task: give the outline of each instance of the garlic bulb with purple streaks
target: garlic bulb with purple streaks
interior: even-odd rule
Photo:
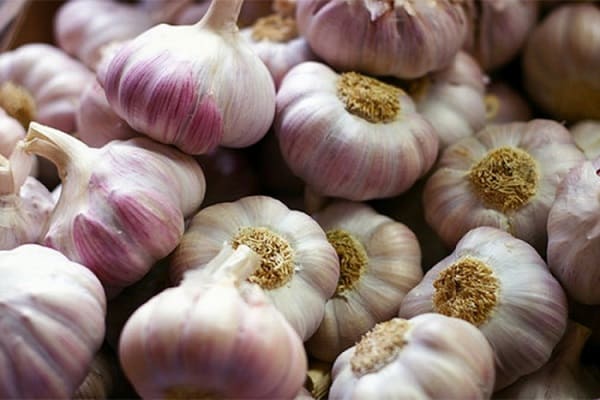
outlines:
[[[195,155],[208,152],[220,145],[227,147],[246,147],[257,142],[265,135],[272,122],[275,110],[275,88],[268,69],[239,33],[236,23],[243,0],[213,0],[207,13],[197,24],[173,26],[166,24],[160,24],[146,31],[122,46],[106,66],[98,70],[98,78],[104,89],[109,103],[115,112],[133,128],[159,142],[174,145],[186,153]]]
[[[478,327],[492,346],[496,367],[495,391],[507,386],[522,376],[531,373],[546,363],[565,330],[567,322],[567,299],[558,281],[553,277],[544,261],[532,246],[504,231],[491,227],[479,227],[468,232],[459,242],[453,252],[428,271],[421,282],[404,297],[399,310],[399,317],[408,318],[432,312],[462,319]]]
[[[96,277],[86,268],[68,259],[56,250],[33,244],[26,244],[9,251],[0,251],[0,359],[0,398],[70,398],[84,379],[95,353],[100,347],[104,334],[105,298],[102,286]]]
[[[576,144],[588,159],[592,160],[600,156],[600,120],[582,120],[570,127],[570,131]]]

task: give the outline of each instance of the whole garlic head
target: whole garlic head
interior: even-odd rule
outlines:
[[[567,300],[563,290],[535,249],[525,242],[499,229],[491,227],[479,227],[468,232],[459,242],[453,252],[428,271],[420,282],[403,298],[398,315],[405,319],[432,312],[462,319],[478,327],[486,337],[493,349],[496,368],[495,391],[507,386],[521,376],[531,373],[546,363],[565,330],[567,322]]]

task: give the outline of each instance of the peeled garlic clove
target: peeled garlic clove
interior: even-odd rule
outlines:
[[[0,107],[0,155],[9,158],[18,141],[22,139],[25,135],[25,131],[22,125],[17,120],[6,113],[5,110]]]
[[[567,171],[585,158],[575,145],[567,129],[556,121],[537,119],[526,123],[516,122],[504,124],[489,125],[474,136],[461,139],[445,149],[439,159],[436,169],[427,180],[423,194],[423,205],[427,221],[449,248],[453,247],[466,232],[478,226],[494,226],[532,244],[541,253],[545,252],[547,238],[546,227],[548,213],[555,198],[556,189]]]
[[[296,15],[299,30],[309,43],[312,50],[330,66],[341,71],[355,71],[373,75],[393,76],[400,78],[416,78],[445,67],[450,63],[462,45],[467,31],[467,23],[465,11],[460,3],[448,0],[428,1],[407,1],[335,0],[327,2],[316,0],[298,1]]]
[[[124,371],[140,396],[146,398],[293,398],[300,390],[306,376],[307,360],[301,339],[258,286],[245,281],[260,264],[260,257],[246,246],[241,245],[234,252],[227,244],[203,270],[188,271],[180,285],[162,292],[137,309],[126,323],[119,345],[119,357]]]
[[[319,327],[306,344],[308,354],[325,361],[334,361],[339,354],[356,343],[360,337],[378,323],[395,316],[403,298],[422,278],[420,246],[413,232],[404,225],[378,213],[365,204],[339,201],[333,203],[313,216],[325,231],[328,239],[336,251],[340,262],[340,275],[335,293],[326,303],[325,315]]]
[[[600,120],[584,120],[577,123],[570,128],[570,131],[576,144],[589,160],[592,160],[600,156]]]
[[[416,110],[411,98],[401,89],[367,76],[352,72],[339,74],[325,64],[314,62],[304,62],[291,69],[282,82],[277,95],[277,111],[274,127],[283,157],[294,174],[300,177],[316,192],[322,195],[358,201],[394,196],[405,191],[430,169],[436,158],[438,150],[438,137],[433,127]]]
[[[132,284],[144,276],[156,261],[168,255],[178,244],[184,229],[184,219],[198,210],[205,192],[205,182],[203,172],[195,160],[173,148],[142,138],[136,138],[125,141],[113,141],[100,149],[90,148],[80,141],[60,131],[32,122],[25,140],[25,150],[48,159],[57,166],[62,180],[61,195],[43,237],[43,243],[59,250],[73,260],[79,262],[92,270],[111,293]]]
[[[486,110],[486,124],[497,123],[506,123],[520,121],[525,122],[530,120],[532,116],[531,108],[520,93],[507,83],[502,81],[495,81],[487,86],[485,98]]]
[[[105,299],[103,289],[97,278],[86,268],[69,260],[58,251],[38,245],[28,244],[6,251],[0,251],[0,317],[2,321],[0,327],[0,398],[70,398],[84,378],[96,352],[100,347],[104,334]]]
[[[404,297],[399,310],[399,317],[409,318],[422,314],[434,312],[462,319],[478,327],[493,347],[496,368],[495,390],[506,387],[520,377],[538,369],[548,361],[553,350],[563,334],[567,323],[567,300],[563,290],[535,249],[525,242],[499,229],[490,227],[479,227],[468,232],[459,242],[453,252],[427,272],[422,281]]]
[[[361,338],[357,344],[340,355],[333,365],[333,381],[328,399],[355,399],[446,398],[453,399],[478,398],[482,399],[491,397],[494,381],[494,364],[492,350],[482,334],[473,326],[459,319],[431,313],[408,319],[394,318],[378,324]]]
[[[195,155],[209,152],[219,145],[230,147],[246,147],[257,142],[265,135],[272,122],[275,110],[275,89],[269,71],[239,33],[236,23],[243,0],[213,1],[207,13],[197,24],[175,26],[161,24],[146,31],[122,46],[106,67],[98,70],[98,78],[106,93],[108,101],[115,112],[133,128],[159,142],[174,145],[186,153]]]
[[[172,255],[170,268],[173,282],[178,282],[187,270],[202,270],[220,250],[224,241],[235,247],[246,244],[261,256],[261,266],[248,280],[261,286],[276,307],[287,319],[304,341],[315,332],[323,318],[326,300],[334,294],[339,275],[339,264],[336,252],[327,239],[325,233],[315,220],[303,212],[291,210],[280,201],[268,196],[248,196],[231,203],[220,203],[201,209],[191,221],[179,245]]]

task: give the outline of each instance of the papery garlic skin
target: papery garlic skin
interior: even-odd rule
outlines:
[[[450,399],[488,399],[492,394],[495,374],[492,350],[482,334],[473,326],[459,319],[431,313],[413,317],[408,320],[395,318],[379,324],[362,338],[360,342],[340,355],[335,361],[332,372],[333,378],[329,399],[402,399],[406,398],[425,399],[445,398]]]
[[[600,120],[583,120],[570,127],[570,131],[576,144],[589,160],[593,160],[600,156]]]
[[[389,319],[395,316],[403,297],[422,279],[421,253],[418,241],[413,232],[404,225],[384,215],[380,214],[365,204],[339,201],[333,203],[313,216],[326,232],[340,259],[340,275],[336,292],[327,302],[325,309],[325,315],[319,327],[305,345],[310,355],[319,359],[332,362],[342,352],[356,343],[362,335],[372,328],[375,324]]]
[[[291,69],[282,82],[277,94],[277,110],[274,127],[283,157],[294,174],[300,177],[318,194],[356,201],[361,201],[394,196],[404,192],[431,168],[437,156],[439,139],[433,127],[417,111],[411,98],[400,89],[359,74],[339,74],[325,64],[314,62],[304,62]],[[350,112],[347,107],[357,107]],[[346,101],[341,93],[347,94]]]
[[[426,220],[449,248],[453,248],[460,238],[470,229],[480,226],[494,226],[528,242],[541,252],[545,251],[547,238],[546,227],[548,213],[555,197],[556,189],[568,170],[584,159],[567,129],[556,121],[537,119],[531,121],[489,125],[474,136],[463,138],[445,149],[441,154],[435,170],[427,180],[423,194],[423,204]]]
[[[504,231],[491,227],[479,227],[468,232],[457,244],[453,252],[429,270],[419,284],[404,297],[398,315],[404,319],[432,312],[458,317],[478,326],[493,348],[496,367],[495,390],[506,387],[520,377],[536,370],[546,363],[565,330],[567,322],[567,303],[566,296],[558,281],[551,274],[544,261],[532,246]]]
[[[10,116],[0,107],[0,154],[8,158],[15,147],[17,142],[25,136],[25,131],[22,125],[15,119]]]
[[[583,162],[570,170],[560,185],[548,216],[548,239],[547,258],[549,268],[559,280],[569,295],[578,302],[585,304],[600,304],[600,269],[597,264],[600,259],[600,158]]]
[[[224,242],[247,244],[263,257],[261,267],[251,280],[261,286],[278,310],[284,315],[304,341],[315,332],[323,318],[326,300],[334,294],[339,276],[339,264],[336,252],[327,240],[325,233],[315,220],[303,212],[291,210],[278,200],[267,196],[248,196],[233,202],[216,204],[202,209],[194,216],[171,258],[170,271],[173,283],[179,282],[185,271],[205,268],[207,263],[219,252]]]
[[[531,108],[523,96],[507,83],[502,81],[495,81],[486,86],[485,104],[486,102],[486,124],[497,123],[506,123],[520,121],[524,122],[529,121],[532,117],[532,112]]]
[[[39,245],[27,244],[8,251],[0,251],[0,352],[0,398],[70,398],[84,378],[95,353],[100,347],[104,334],[105,299],[103,289],[97,278],[86,268],[69,260],[59,252]]]
[[[462,5],[449,0],[427,1],[393,1],[349,0],[299,0],[296,15],[299,30],[309,43],[313,51],[329,65],[339,71],[355,71],[373,75],[387,75],[407,79],[420,77],[430,72],[441,69],[449,65],[463,43],[467,30],[467,19]]]
[[[95,356],[88,371],[88,374],[77,390],[75,392],[72,397],[74,400],[95,399],[102,400],[111,397],[113,389],[116,385],[116,378],[118,361],[111,356],[108,352],[101,350]]]

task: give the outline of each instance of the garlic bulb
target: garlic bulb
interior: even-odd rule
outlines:
[[[507,388],[494,394],[495,399],[592,399],[600,397],[600,382],[582,364],[580,359],[584,345],[591,332],[586,326],[570,321],[564,336],[555,349],[550,361],[532,374],[524,376]]]
[[[529,121],[532,117],[532,111],[530,106],[520,93],[507,83],[502,81],[494,81],[487,86],[485,98],[486,110],[486,124],[497,123],[506,123],[520,121],[524,122]]]
[[[25,131],[22,125],[14,118],[9,115],[0,106],[0,154],[9,158],[18,141],[22,139],[25,135]]]
[[[600,119],[600,56],[597,50],[600,45],[600,8],[597,4],[587,3],[574,3],[570,2],[551,11],[536,27],[530,35],[523,53],[523,80],[526,91],[534,102],[542,109],[556,119],[564,119],[575,122],[584,119]]]
[[[462,45],[467,31],[467,21],[465,11],[461,3],[450,0],[422,1],[404,1],[340,0],[325,1],[319,0],[298,1],[296,14],[299,31],[305,37],[313,51],[329,65],[337,70],[361,72],[370,75],[386,75],[402,78],[418,78],[430,72],[441,69],[450,64]]]
[[[124,327],[119,346],[119,357],[125,373],[139,395],[144,398],[292,398],[300,391],[307,372],[307,361],[302,342],[297,334],[276,309],[258,285],[245,281],[260,264],[260,257],[246,246],[241,245],[234,251],[227,244],[204,269],[189,271],[179,286],[165,290],[151,299],[134,312]]]
[[[291,69],[282,82],[277,94],[277,111],[274,126],[282,154],[291,170],[302,179],[318,194],[358,201],[394,196],[405,191],[430,169],[436,158],[438,150],[438,137],[433,127],[415,110],[415,105],[407,94],[398,88],[367,76],[352,72],[339,74],[325,64],[314,62],[304,62]]]
[[[548,237],[547,258],[549,268],[561,283],[569,295],[578,302],[586,304],[600,304],[600,269],[597,264],[600,257],[600,233],[598,229],[600,225],[600,157],[593,161],[588,160],[572,168],[562,181],[557,191],[555,199],[549,212],[547,225]]]
[[[261,256],[261,266],[248,280],[261,286],[277,308],[287,319],[304,341],[315,332],[324,316],[326,301],[334,294],[339,276],[339,264],[336,252],[328,241],[324,231],[313,218],[303,212],[290,210],[281,202],[269,196],[248,196],[233,202],[216,204],[202,209],[192,219],[179,245],[172,255],[170,268],[173,282],[178,282],[187,269],[205,269],[207,264],[220,250],[225,241],[235,248],[244,243]]]
[[[496,370],[495,390],[505,387],[520,377],[536,370],[548,361],[552,351],[564,333],[567,321],[567,302],[565,294],[557,280],[553,277],[540,255],[528,244],[499,229],[491,227],[479,227],[470,231],[461,239],[452,253],[427,272],[422,281],[405,296],[401,304],[398,315],[403,318],[410,318],[422,314],[433,312],[462,319],[478,327],[486,337],[494,351]]]
[[[491,396],[494,383],[494,364],[492,351],[484,336],[472,325],[456,318],[430,313],[408,319],[394,318],[378,324],[361,338],[357,344],[340,355],[333,365],[333,381],[330,391],[329,399],[402,399],[406,398],[433,399],[485,399]]]
[[[583,152],[587,159],[592,160],[600,156],[600,120],[583,120],[571,126],[570,131],[577,146]]]
[[[480,67],[474,59],[464,52],[459,52],[449,67],[412,82],[409,92],[416,105],[418,112],[433,125],[440,139],[440,148],[445,147],[463,137],[472,135],[484,127],[486,115],[485,98],[485,78]]]
[[[196,212],[204,196],[205,182],[201,168],[193,158],[174,149],[144,138],[136,138],[125,141],[114,141],[99,149],[89,148],[82,142],[60,131],[32,122],[25,140],[25,150],[48,159],[57,166],[62,180],[61,194],[42,240],[45,245],[58,249],[72,260],[79,262],[93,271],[103,283],[110,294],[134,283],[146,274],[154,262],[168,255],[177,245],[183,234],[184,218]]]
[[[106,67],[98,70],[98,78],[104,89],[109,103],[115,112],[133,128],[159,142],[174,145],[186,153],[195,155],[208,152],[220,145],[228,147],[246,147],[257,142],[265,135],[272,122],[275,110],[275,88],[268,69],[239,34],[236,22],[243,0],[213,0],[207,14],[195,25],[176,26],[161,24],[146,31],[122,46]]]
[[[313,216],[326,232],[329,241],[335,249],[340,262],[340,275],[335,293],[326,303],[325,315],[319,327],[305,345],[309,354],[324,361],[334,361],[339,354],[356,343],[360,337],[378,323],[394,317],[405,294],[417,284],[423,276],[421,268],[421,253],[418,241],[413,232],[404,225],[378,213],[365,204],[338,201],[333,203]]]
[[[96,352],[100,347],[104,333],[105,298],[101,284],[91,272],[82,266],[69,260],[56,250],[33,244],[26,244],[12,250],[0,251],[0,306],[1,314],[0,339],[0,398],[70,398],[84,378]]]
[[[528,122],[516,122],[504,124],[489,125],[474,136],[461,139],[444,150],[439,159],[436,169],[428,179],[423,192],[423,204],[426,220],[446,244],[451,249],[467,231],[478,226],[494,226],[530,243],[541,252],[545,251],[547,237],[546,230],[547,216],[555,196],[556,188],[569,169],[585,158],[575,145],[567,129],[558,122],[539,119]]]
[[[0,105],[12,116],[10,108],[18,110],[18,119],[25,128],[33,120],[70,133],[76,131],[75,114],[79,100],[80,93],[87,84],[94,79],[94,75],[82,64],[71,58],[58,48],[50,45],[38,43],[32,43],[23,45],[13,50],[0,54],[0,83],[2,87],[0,91]]]

